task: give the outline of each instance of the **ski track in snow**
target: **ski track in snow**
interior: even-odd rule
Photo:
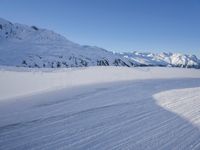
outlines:
[[[194,115],[194,107],[197,111],[200,104],[196,101],[195,106],[180,105],[179,99],[176,99],[176,102],[168,102],[166,106],[173,105],[169,108],[175,110],[183,108],[181,114],[185,113],[189,115],[189,119],[186,120],[174,113],[170,112],[156,104],[152,96],[155,93],[173,88],[183,88],[199,86],[200,84],[200,79],[180,79],[172,80],[154,80],[120,83],[114,85],[107,85],[103,88],[98,88],[94,90],[95,86],[87,87],[88,92],[78,94],[64,100],[56,100],[49,103],[35,104],[28,109],[23,108],[17,112],[11,112],[5,116],[2,112],[0,118],[2,120],[0,130],[0,148],[3,149],[85,149],[170,149],[177,149],[200,148],[200,133],[198,128],[199,114]],[[10,124],[2,124],[8,118],[17,122]],[[192,125],[189,120],[191,120],[195,118],[197,126]],[[187,101],[194,100],[191,92],[190,97],[185,98]],[[20,118],[26,117],[20,122],[14,118]],[[36,116],[30,117],[33,113],[37,113]],[[195,92],[196,95],[200,90],[198,88],[198,92]],[[9,110],[10,105],[6,106]],[[186,106],[190,109],[184,109]],[[196,96],[197,99],[200,97]]]
[[[100,84],[86,85],[70,89],[64,89],[20,98],[13,101],[1,101],[0,106],[0,149],[4,150],[17,149],[23,150],[32,149],[92,149],[145,149],[200,149],[200,133],[199,129],[200,125],[200,100],[200,78],[179,78],[175,79],[155,79],[127,81]]]

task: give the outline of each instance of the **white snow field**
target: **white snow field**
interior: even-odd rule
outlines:
[[[0,149],[4,150],[17,149],[23,150],[32,149],[68,149],[72,150],[77,149],[101,149],[105,150],[120,149],[149,149],[153,150],[158,149],[178,149],[200,149],[200,70],[191,69],[152,67],[145,68],[109,67],[95,67],[53,70],[51,69],[33,69],[2,67],[0,70]]]

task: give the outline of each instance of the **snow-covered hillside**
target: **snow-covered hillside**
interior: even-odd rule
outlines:
[[[52,31],[44,29],[41,29],[35,26],[29,26],[10,22],[6,20],[0,18],[0,65],[9,66],[18,66],[36,68],[56,68],[92,66],[129,66],[127,67],[136,66],[168,66],[179,67],[196,68],[200,68],[200,60],[196,56],[192,55],[192,56],[180,54],[166,53],[157,54],[147,53],[139,53],[137,52],[120,54],[111,52],[101,48],[93,46],[83,46],[75,43],[68,40],[64,37]]]
[[[82,46],[78,44],[72,42],[68,40],[64,37],[52,31],[47,30],[38,28],[34,26],[30,27],[25,25],[18,24],[14,24],[10,22],[0,18],[0,64],[3,65],[13,66],[36,67],[45,67],[49,68],[68,67],[94,66],[98,65],[109,66],[107,65],[124,66],[132,66],[134,63],[134,61],[129,62],[129,60],[119,55],[114,54],[108,51],[101,48],[90,46]]]

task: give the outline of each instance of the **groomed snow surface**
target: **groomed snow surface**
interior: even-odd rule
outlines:
[[[71,149],[110,149],[167,149],[165,150],[174,149],[200,149],[200,70],[175,68],[165,68],[159,67],[151,68],[103,67],[95,67],[53,70],[49,69],[36,69],[1,67],[0,72],[0,149],[6,150],[9,149]]]

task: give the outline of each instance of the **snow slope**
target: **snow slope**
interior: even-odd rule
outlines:
[[[140,53],[136,52],[128,53],[124,53],[120,54],[111,52],[101,48],[93,46],[83,46],[76,43],[70,41],[61,35],[49,30],[43,29],[33,26],[29,26],[10,22],[6,20],[0,18],[0,65],[9,66],[16,66],[36,68],[65,68],[74,67],[97,66],[159,66],[185,67],[188,68],[200,68],[200,60],[194,55],[188,55],[173,53],[163,53],[159,54],[147,53]]]
[[[117,67],[100,67],[76,68],[59,69],[55,70],[56,69],[34,69],[18,68],[6,67],[0,69],[0,85],[4,85],[0,87],[0,100],[2,99],[11,98],[17,96],[36,93],[45,91],[58,89],[63,88],[69,88],[79,86],[94,84],[113,82],[134,80],[145,79],[151,79],[174,78],[195,78],[200,77],[200,71],[192,69],[187,70],[185,69],[154,67],[156,68],[139,68]]]
[[[200,87],[195,87],[197,88],[178,89],[163,91],[154,95],[154,97],[159,105],[160,105],[166,109],[173,112],[178,114],[187,120],[191,122],[195,125],[198,126],[200,122],[199,117],[200,119],[199,112],[199,105],[200,91]],[[184,111],[186,110],[191,110],[189,111]],[[179,108],[174,108],[174,107],[178,107]]]
[[[48,69],[44,70],[34,69],[27,70],[16,68],[7,68],[1,69],[0,79],[0,95],[6,97],[0,100],[0,149],[94,149],[178,149],[200,149],[200,120],[198,108],[200,105],[199,97],[200,89],[200,70],[175,68],[152,67],[146,68],[108,67],[90,67],[86,68],[62,69],[54,71]],[[25,96],[15,97],[17,93]],[[35,94],[36,89],[41,91]],[[10,92],[10,99],[7,98]],[[48,87],[50,89],[42,91]]]
[[[64,37],[52,31],[38,28],[34,26],[30,27],[25,25],[12,23],[4,19],[0,19],[0,64],[8,66],[17,66],[32,67],[36,68],[41,67],[53,68],[68,67],[75,67],[103,65],[105,66],[109,65],[122,66],[130,66],[134,65],[134,61],[130,61],[122,56],[113,53],[98,47],[92,46],[82,46],[68,40]]]

